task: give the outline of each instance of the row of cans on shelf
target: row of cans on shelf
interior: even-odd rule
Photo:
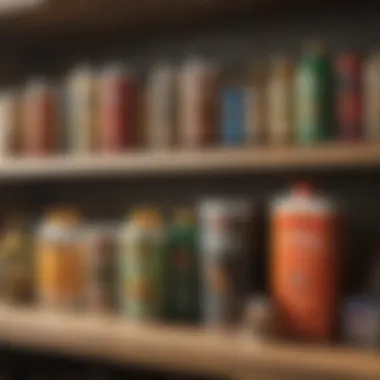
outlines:
[[[196,148],[209,145],[278,144],[310,144],[329,139],[348,140],[367,139],[371,140],[380,138],[380,54],[373,53],[365,61],[356,53],[345,53],[332,57],[321,44],[314,44],[305,49],[298,63],[286,58],[274,59],[270,66],[258,61],[246,69],[221,69],[217,64],[201,59],[190,59],[180,67],[165,63],[155,65],[147,75],[139,75],[122,65],[112,65],[99,72],[89,67],[81,67],[72,71],[58,87],[41,80],[30,81],[17,95],[14,91],[3,92],[0,98],[0,132],[1,152],[6,154],[17,152],[34,155],[62,152],[87,153],[95,151],[113,153],[139,147],[155,149],[176,146],[187,148]]]
[[[87,225],[75,210],[67,209],[54,210],[45,215],[37,226],[28,228],[18,220],[9,222],[3,227],[0,237],[0,298],[6,302],[24,302],[35,299],[41,306],[56,309],[85,309],[93,312],[104,313],[120,312],[133,320],[143,321],[156,320],[170,320],[196,323],[200,318],[210,323],[232,322],[236,320],[239,302],[234,284],[241,278],[242,267],[237,265],[240,252],[250,247],[244,245],[248,230],[243,225],[251,216],[251,202],[238,199],[205,201],[199,207],[199,222],[192,210],[187,208],[177,210],[170,222],[166,222],[159,210],[148,208],[138,209],[130,215],[125,223],[102,223]]]
[[[234,325],[241,322],[245,317],[253,330],[270,331],[269,323],[275,325],[281,335],[317,340],[329,340],[335,335],[341,284],[342,251],[339,212],[335,203],[308,184],[297,184],[291,192],[275,199],[270,208],[268,278],[270,299],[255,301],[264,284],[260,284],[258,241],[261,237],[257,211],[249,198],[240,197],[208,199],[201,202],[196,212],[185,209],[178,210],[168,224],[156,208],[142,208],[132,212],[124,223],[88,227],[75,210],[55,210],[44,217],[27,243],[20,230],[10,229],[3,231],[0,242],[0,292],[6,292],[25,289],[25,279],[28,275],[36,278],[33,287],[40,305],[51,308],[78,308],[101,312],[119,312],[136,321],[168,320],[187,322],[201,321],[214,326]],[[28,272],[23,256],[30,260],[35,269]],[[247,317],[247,304],[250,311]]]

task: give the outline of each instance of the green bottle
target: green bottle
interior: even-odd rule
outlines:
[[[169,277],[168,305],[169,319],[173,321],[192,323],[198,321],[199,311],[199,277],[198,254],[198,233],[195,218],[192,212],[186,209],[181,209],[176,212],[169,233]]]
[[[305,49],[296,72],[295,95],[296,133],[297,143],[306,145],[330,139],[332,134],[333,103],[332,105],[333,85],[332,70],[330,58],[322,46],[318,44],[314,44]]]

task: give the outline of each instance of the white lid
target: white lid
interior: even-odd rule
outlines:
[[[337,205],[332,199],[326,196],[319,194],[309,187],[308,189],[298,191],[294,188],[288,193],[272,200],[271,211],[277,213],[295,213],[329,214],[337,212]]]

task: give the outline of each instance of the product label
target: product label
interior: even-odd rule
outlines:
[[[337,274],[338,257],[336,252],[338,235],[336,220],[333,216],[326,216],[278,215],[274,221],[274,234],[272,238],[273,247],[272,268],[273,272],[272,283],[274,296],[281,309],[283,326],[286,331],[302,335],[326,337],[331,333],[334,321],[334,307],[336,299],[338,279]]]

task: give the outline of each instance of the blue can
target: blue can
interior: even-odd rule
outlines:
[[[245,101],[245,92],[243,87],[227,87],[222,90],[221,97],[221,137],[223,145],[242,145],[245,140],[245,109],[244,105]]]

